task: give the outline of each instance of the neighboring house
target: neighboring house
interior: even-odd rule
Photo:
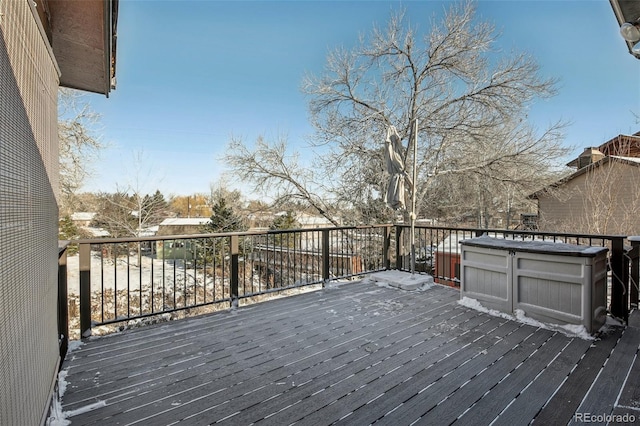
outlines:
[[[76,226],[83,227],[88,227],[91,223],[95,217],[97,213],[93,212],[73,212],[70,217],[73,222]]]
[[[640,194],[637,190],[637,184],[640,180],[640,132],[633,135],[620,135],[597,147],[588,148],[577,158],[566,165],[576,168],[575,172],[547,188],[532,194],[531,198],[538,200],[539,225],[541,230],[550,229],[568,232],[632,235],[640,232]]]
[[[318,216],[312,215],[305,213],[295,213],[296,220],[300,225],[302,229],[314,228],[327,227],[331,227],[334,225],[328,219],[322,216]]]
[[[204,233],[203,228],[210,220],[210,218],[166,218],[158,225],[157,236],[189,235],[194,234],[200,234]]]
[[[58,319],[58,183],[57,94],[60,85],[107,95],[111,89],[115,73],[115,30],[118,0],[94,0],[72,1],[50,0],[0,0],[0,421],[0,425],[43,425],[48,414],[64,346],[59,340]]]
[[[276,216],[270,212],[265,211],[261,212],[249,213],[247,216],[247,223],[250,230],[268,230],[270,225],[272,224]],[[283,212],[282,215],[287,214]]]
[[[156,236],[160,237],[165,236],[170,236],[200,234],[204,233],[203,228],[210,220],[210,218],[167,218],[159,224]],[[195,256],[195,246],[191,240],[179,240],[160,240],[156,241],[154,250],[157,256],[164,259],[183,259],[187,261],[193,260]]]
[[[138,236],[143,237],[148,237],[157,235],[157,234],[159,230],[159,225],[154,225],[156,226],[150,226],[142,228],[138,233]]]
[[[110,233],[103,228],[90,226],[94,219],[98,214],[94,212],[75,212],[70,215],[71,220],[77,227],[83,231],[89,236],[93,238],[103,238],[110,237]]]
[[[253,230],[264,230],[269,229],[269,226],[273,223],[276,218],[287,215],[287,211],[282,211],[275,213],[266,212],[256,213],[252,213],[248,215],[249,228]],[[302,212],[294,212],[294,216],[297,223],[297,228],[304,229],[326,227],[332,227],[333,225],[328,219],[322,216],[317,216]]]
[[[106,238],[111,237],[111,235],[108,231],[103,228],[95,227],[82,227],[83,230],[87,232],[90,236],[92,238]]]

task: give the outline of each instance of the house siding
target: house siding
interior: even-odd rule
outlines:
[[[42,423],[48,411],[53,383],[55,382],[59,360],[57,333],[57,231],[58,209],[56,197],[58,182],[57,102],[58,77],[56,65],[39,27],[35,7],[26,0],[0,2],[2,8],[0,18],[0,360],[0,425],[36,425]]]
[[[540,222],[541,229],[558,231],[632,235],[640,234],[640,216],[636,213],[640,207],[640,196],[637,190],[637,184],[640,180],[640,166],[613,159],[610,159],[607,163],[574,177],[551,192],[538,197]]]

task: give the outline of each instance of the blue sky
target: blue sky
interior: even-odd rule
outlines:
[[[227,171],[221,159],[232,134],[252,143],[260,134],[272,139],[283,133],[304,158],[312,159],[314,154],[306,145],[306,138],[312,131],[307,119],[307,100],[299,89],[305,73],[321,73],[329,50],[340,46],[349,47],[376,24],[384,25],[393,10],[404,7],[412,22],[428,29],[430,17],[443,11],[450,2],[434,1],[257,1],[121,0],[119,10],[117,59],[117,88],[108,97],[90,95],[86,98],[96,112],[102,115],[100,134],[108,146],[93,167],[95,176],[83,188],[89,191],[112,191],[138,180],[143,191],[150,192],[160,189],[164,194],[184,195],[209,191],[210,183],[219,181]],[[640,61],[628,54],[609,3],[605,0],[547,1],[484,1],[477,2],[477,17],[493,23],[500,34],[499,47],[505,51],[528,52],[536,58],[544,76],[560,78],[559,95],[533,105],[530,115],[532,122],[541,129],[559,119],[571,121],[565,144],[575,147],[576,156],[587,146],[598,145],[614,136],[639,131],[640,125],[631,111],[640,114]],[[242,184],[228,174],[225,179],[228,185],[243,188]],[[133,158],[141,153],[144,163],[137,168]]]

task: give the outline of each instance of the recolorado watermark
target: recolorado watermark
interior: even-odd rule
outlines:
[[[604,414],[582,413],[578,413],[580,412],[574,414],[573,420],[576,422],[589,423],[608,423],[612,422],[617,423],[635,423],[637,419],[635,415],[630,413],[620,414]]]

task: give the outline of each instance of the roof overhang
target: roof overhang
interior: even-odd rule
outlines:
[[[60,86],[108,95],[111,90],[115,88],[116,55],[116,33],[118,10],[118,0],[84,0],[80,1],[58,0],[39,0],[46,5],[48,20],[48,29],[47,33],[61,74],[60,79]]]
[[[636,0],[609,0],[617,20],[619,26],[627,22],[633,23],[640,20],[640,1]],[[625,42],[630,53],[637,58],[640,59],[640,53],[633,53],[632,49],[636,42],[627,41],[621,38]]]

